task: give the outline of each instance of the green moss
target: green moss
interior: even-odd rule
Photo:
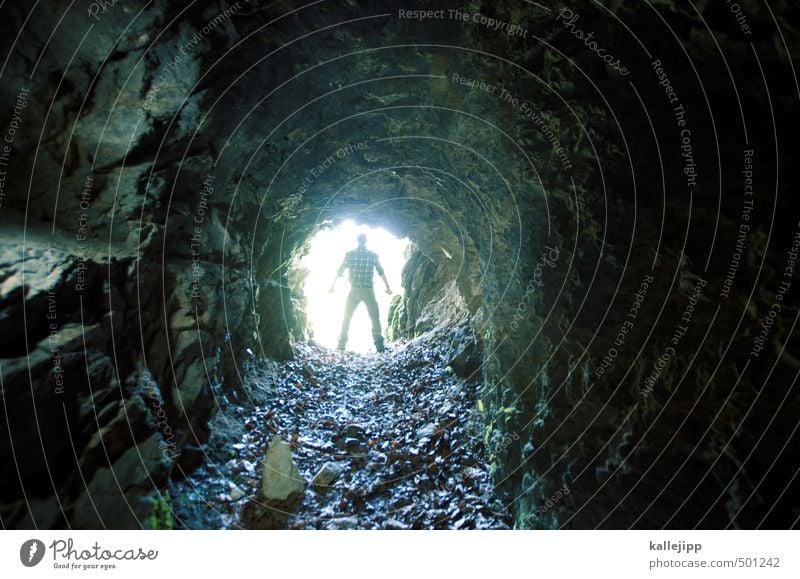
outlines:
[[[162,494],[155,496],[151,504],[150,512],[145,522],[145,527],[152,530],[174,530],[174,519],[170,503],[170,495],[168,490]]]
[[[405,302],[401,295],[394,294],[389,305],[387,332],[387,340],[391,342],[395,341],[402,337],[402,321],[405,316]]]

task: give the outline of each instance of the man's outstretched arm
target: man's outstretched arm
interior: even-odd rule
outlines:
[[[342,263],[337,272],[336,276],[333,281],[329,289],[329,293],[333,293],[335,291],[335,287],[338,280],[342,275],[347,266],[347,261],[346,256]]]
[[[387,279],[384,273],[380,273],[379,275],[385,285],[385,291],[388,295],[392,295],[392,291],[389,284]]]
[[[385,287],[385,292],[389,295],[393,294],[389,284],[385,274],[384,270],[380,264],[378,259],[376,255],[375,262],[375,268],[380,277],[384,283]]]

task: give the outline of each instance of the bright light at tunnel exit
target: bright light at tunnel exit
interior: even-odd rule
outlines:
[[[397,238],[382,228],[373,228],[346,221],[335,228],[318,232],[310,242],[309,251],[299,264],[309,272],[303,287],[307,303],[307,317],[315,341],[323,347],[336,348],[344,311],[345,301],[350,289],[347,269],[337,282],[335,292],[330,294],[329,289],[347,252],[357,247],[357,234],[364,233],[367,237],[367,248],[376,253],[388,279],[393,295],[402,294],[401,273],[406,260],[406,249],[410,240]],[[347,350],[358,352],[374,352],[371,330],[371,325],[365,306],[362,302],[357,308],[351,320]],[[378,305],[383,335],[386,336],[389,307],[392,297],[386,294],[383,282],[375,272],[373,282]]]

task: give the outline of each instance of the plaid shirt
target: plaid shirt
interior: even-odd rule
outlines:
[[[341,277],[346,267],[349,271],[350,286],[358,288],[371,288],[373,284],[373,268],[377,271],[379,275],[384,275],[384,271],[379,262],[377,254],[368,250],[364,247],[359,247],[346,254],[343,262],[338,271],[337,275]]]

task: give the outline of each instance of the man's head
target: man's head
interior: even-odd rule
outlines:
[[[365,247],[367,239],[367,238],[366,234],[362,233],[357,236],[357,242],[359,247]]]

